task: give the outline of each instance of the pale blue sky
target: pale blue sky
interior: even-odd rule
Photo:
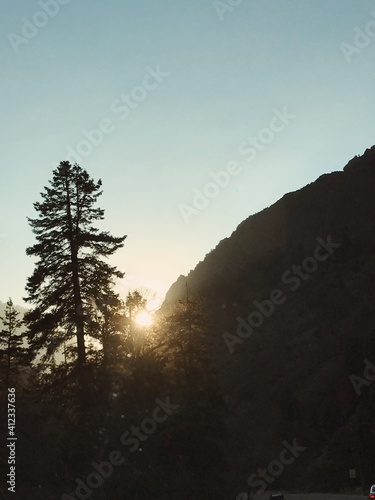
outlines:
[[[1,90],[1,147],[2,155],[0,239],[1,266],[0,301],[12,296],[15,303],[22,304],[26,279],[33,271],[33,261],[25,255],[25,248],[35,242],[25,216],[35,216],[32,206],[52,175],[52,168],[67,157],[66,147],[76,149],[85,138],[82,131],[97,128],[102,119],[110,120],[110,133],[79,163],[95,178],[102,178],[104,191],[100,204],[106,211],[106,227],[115,235],[129,234],[125,246],[112,260],[128,277],[122,288],[144,285],[157,290],[166,290],[179,275],[188,272],[223,238],[229,236],[242,220],[275,202],[285,193],[300,188],[324,173],[340,169],[353,157],[374,144],[375,28],[367,44],[353,53],[349,64],[340,46],[344,42],[354,44],[355,28],[364,29],[375,16],[374,2],[362,0],[245,0],[220,18],[212,0],[113,0],[109,2],[94,0],[75,0],[59,6],[59,12],[31,38],[13,48],[8,36],[11,32],[21,36],[25,18],[44,24],[43,17],[35,16],[43,2],[20,0],[4,7],[0,18]],[[211,179],[208,173],[224,169],[230,160],[239,161],[242,171],[197,215],[192,215],[187,225],[179,209],[180,204],[191,205],[194,187],[202,190]],[[239,144],[268,126],[276,110],[285,109],[296,117],[261,150],[250,164],[238,151]],[[165,74],[123,120],[114,103],[131,92],[142,83],[151,68]]]

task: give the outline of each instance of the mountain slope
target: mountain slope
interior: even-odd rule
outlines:
[[[332,491],[372,481],[375,474],[374,402],[375,384],[363,375],[372,373],[369,363],[375,363],[375,295],[374,291],[375,261],[375,151],[374,147],[349,162],[342,171],[322,176],[315,182],[298,191],[288,194],[272,206],[245,220],[189,273],[187,281],[191,295],[207,297],[210,316],[215,328],[215,354],[222,390],[228,405],[228,426],[232,436],[228,456],[233,465],[233,492],[243,491],[250,475],[278,458],[285,440],[297,440],[305,450],[278,475],[268,474],[268,480],[251,479],[259,487],[262,480],[269,488],[280,486]],[[185,296],[185,277],[181,276],[166,295],[165,306]],[[349,479],[348,469],[356,469],[357,479]],[[362,384],[354,375],[362,378]]]

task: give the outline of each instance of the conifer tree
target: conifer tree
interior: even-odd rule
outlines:
[[[117,293],[112,290],[107,289],[103,295],[99,296],[95,299],[95,303],[96,309],[90,325],[93,335],[102,345],[102,361],[104,366],[108,367],[118,360],[121,360],[121,356],[123,349],[120,349],[121,339],[124,329],[124,305]]]
[[[186,388],[189,394],[198,383],[204,385],[212,375],[211,348],[211,342],[210,325],[205,310],[205,306],[203,301],[199,299],[190,299],[187,294],[186,300],[181,300],[174,305],[173,309],[160,317],[161,337],[165,340],[161,342],[162,348],[167,356],[174,360],[175,368],[179,375],[179,379],[184,381]]]
[[[72,338],[76,338],[77,352],[77,366],[83,366],[86,361],[85,334],[90,336],[90,323],[95,311],[95,300],[108,290],[114,283],[114,279],[123,277],[123,273],[108,264],[105,259],[123,246],[126,236],[114,237],[105,231],[101,231],[93,224],[104,219],[104,210],[95,206],[101,194],[101,180],[95,182],[86,171],[76,164],[72,166],[69,162],[63,161],[53,173],[53,179],[41,194],[43,201],[34,203],[34,207],[40,217],[28,220],[38,243],[26,249],[27,255],[38,257],[33,274],[29,277],[26,288],[28,294],[25,300],[35,305],[34,309],[24,316],[29,329],[28,336],[34,355],[44,349],[44,360],[49,359],[59,347]]]
[[[14,306],[11,298],[10,297],[6,304],[5,313],[4,317],[0,317],[3,324],[3,329],[0,333],[0,345],[1,347],[0,352],[2,356],[6,382],[8,386],[9,384],[11,372],[13,368],[18,362],[24,358],[26,351],[23,345],[23,341],[24,335],[21,333],[17,333],[17,331],[22,325],[22,320],[18,319],[19,313]]]

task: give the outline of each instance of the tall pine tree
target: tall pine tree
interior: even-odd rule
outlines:
[[[93,316],[97,298],[102,296],[114,284],[114,279],[123,277],[123,273],[108,264],[105,259],[123,246],[126,236],[114,237],[107,232],[100,231],[94,224],[104,218],[104,210],[95,206],[101,193],[101,179],[97,182],[90,178],[88,173],[77,164],[73,166],[65,160],[53,173],[53,179],[41,195],[44,201],[34,203],[34,207],[40,218],[28,220],[38,243],[26,249],[27,255],[38,257],[33,274],[28,280],[26,288],[28,295],[25,300],[35,305],[34,309],[25,315],[25,321],[29,328],[28,337],[34,355],[44,349],[44,359],[48,360],[62,344],[75,337],[77,346],[77,366],[84,366],[86,358],[85,334],[90,335],[90,318]]]

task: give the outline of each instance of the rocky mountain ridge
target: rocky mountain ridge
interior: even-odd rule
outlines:
[[[231,449],[227,451],[234,470],[234,491],[243,489],[259,467],[265,466],[278,456],[284,440],[297,440],[307,450],[279,475],[270,476],[267,487],[307,488],[313,491],[336,491],[373,482],[375,476],[374,387],[371,376],[375,379],[371,366],[375,365],[375,300],[374,286],[375,270],[375,146],[350,161],[342,171],[324,175],[300,190],[287,194],[273,205],[243,221],[229,237],[223,240],[185,277],[181,276],[166,294],[165,306],[185,297],[186,281],[191,296],[203,296],[207,299],[209,316],[214,326],[215,348],[214,353],[222,390],[228,409],[227,425],[231,435]],[[356,479],[349,477],[349,469],[355,469]]]

